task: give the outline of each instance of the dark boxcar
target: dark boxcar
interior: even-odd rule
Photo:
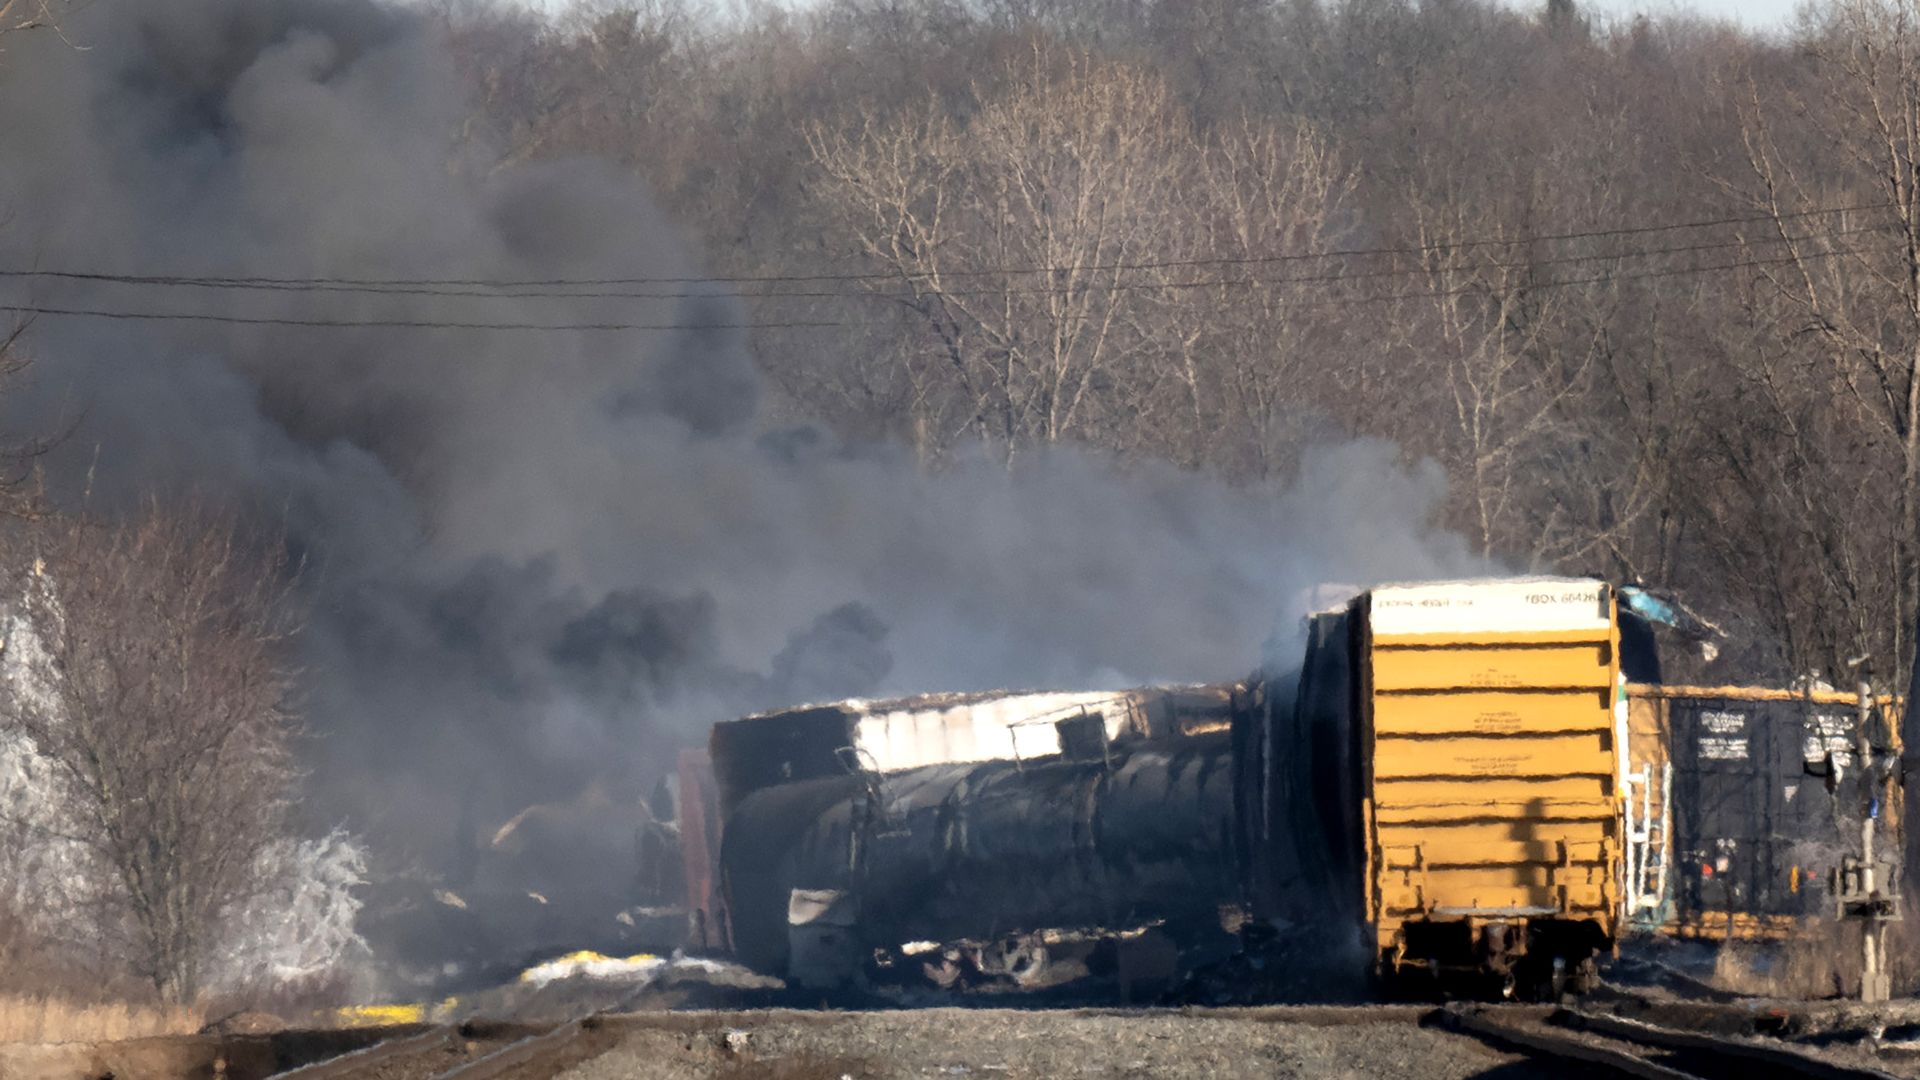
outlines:
[[[1800,919],[1833,914],[1828,878],[1846,855],[1858,853],[1861,821],[1880,811],[1857,759],[1860,717],[1849,696],[1829,691],[1805,694],[1744,688],[1636,688],[1636,694],[1655,695],[1671,771],[1666,818],[1671,831],[1670,881],[1660,922],[1672,931],[1690,935],[1747,937],[1782,933]]]

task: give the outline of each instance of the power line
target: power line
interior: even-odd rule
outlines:
[[[1528,270],[1548,266],[1617,261],[1739,248],[1830,240],[1888,230],[1891,226],[1877,225],[1747,240],[1738,239],[1507,262],[1498,260],[1431,267],[1417,266],[1271,278],[1255,277],[1222,277],[1198,280],[1089,282],[1076,285],[1033,285],[997,289],[941,290],[943,296],[957,298],[1020,295],[1055,295],[1071,292],[1115,292],[1287,286],[1492,270]],[[103,284],[285,293],[358,294],[473,299],[689,300],[706,298],[725,299],[730,295],[695,292],[601,291],[506,291],[425,284],[404,286],[350,285],[321,282],[298,283],[243,279],[187,278],[101,273],[49,273],[45,275],[72,278]],[[741,300],[796,299],[844,299],[903,300],[916,298],[915,294],[872,290],[811,290],[737,294]],[[0,277],[32,273],[0,271]]]
[[[1673,267],[1619,274],[1601,274],[1583,278],[1557,279],[1523,285],[1519,291],[1530,291],[1627,281],[1648,280],[1761,267],[1789,265],[1798,261],[1868,254],[1876,251],[1903,250],[1900,245],[1882,245],[1878,247],[1844,248],[1812,253],[1684,267]],[[1484,291],[1479,285],[1446,290],[1378,295],[1340,300],[1304,300],[1293,306],[1312,307],[1419,299],[1432,299],[1471,294]]]
[[[332,319],[270,316],[246,316],[206,313],[149,312],[18,304],[0,304],[0,310],[25,315],[61,316],[148,321],[192,321],[228,324],[336,328],[449,329],[499,331],[674,331],[741,330],[837,327],[851,324],[830,321],[799,321],[764,323],[642,323],[596,322],[566,323],[473,322],[420,319]]]
[[[1646,226],[1630,226],[1514,237],[1489,237],[1411,246],[1335,249],[1328,251],[1101,263],[1082,266],[1018,266],[942,272],[943,278],[1035,274],[1097,273],[1218,266],[1279,264],[1347,258],[1427,255],[1453,251],[1661,233],[1745,224],[1758,224],[1892,208],[1894,201],[1807,209],[1783,214],[1734,216]],[[0,269],[0,278],[45,278],[137,284],[199,284],[211,287],[342,286],[373,288],[425,287],[548,288],[674,284],[678,285],[896,281],[903,275],[891,272],[530,279],[298,277],[223,275],[128,275],[60,269]],[[909,272],[908,277],[933,277],[931,273]]]
[[[581,331],[666,331],[840,328],[864,325],[856,322],[826,321],[797,321],[762,323],[494,323],[407,319],[344,320],[263,316],[241,316],[206,313],[142,312],[26,305],[0,304],[0,310],[17,314],[145,321],[193,321],[223,324],[264,325],[323,328],[389,328],[572,332]],[[1584,285],[1654,279],[1789,264],[1804,259],[1822,259],[1898,249],[1896,244],[1873,248],[1844,248],[1806,254],[1743,260],[1704,265],[1531,282],[1521,287],[1521,291],[1540,291]],[[1287,302],[1290,307],[1343,307],[1402,300],[1436,299],[1485,291],[1481,286],[1473,285],[1445,290],[1426,290],[1353,297],[1310,299]]]

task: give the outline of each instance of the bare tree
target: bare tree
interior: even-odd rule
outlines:
[[[1593,298],[1546,286],[1525,255],[1526,237],[1485,200],[1449,190],[1452,184],[1431,185],[1437,196],[1409,198],[1425,294],[1395,306],[1394,328],[1404,336],[1397,351],[1434,373],[1434,387],[1442,392],[1445,437],[1435,442],[1435,451],[1450,468],[1458,524],[1483,555],[1516,554],[1535,564],[1555,562],[1562,536],[1551,516],[1559,508],[1538,497],[1545,479],[1537,469],[1541,453],[1574,434],[1565,426],[1566,405],[1583,391],[1597,354],[1598,339],[1577,317]]]
[[[924,347],[915,370],[956,393],[924,396],[938,426],[989,441],[1011,460],[1028,445],[1086,435],[1107,425],[1105,387],[1161,372],[1139,366],[1144,358],[1169,352],[1169,272],[1128,270],[1139,261],[1175,262],[1199,253],[1198,236],[1182,226],[1178,197],[1194,161],[1193,132],[1160,79],[1069,51],[1063,56],[1039,41],[1001,73],[1005,85],[976,87],[978,108],[963,124],[933,100],[896,119],[868,109],[848,130],[815,125],[808,141],[839,219],[864,255],[888,274],[880,289],[910,313]]]
[[[8,444],[0,444],[0,516],[29,517],[38,503],[37,491],[30,482],[32,465],[57,439],[53,434],[43,433],[40,437],[14,439]],[[29,357],[23,342],[28,326],[26,321],[17,321],[4,333],[0,333],[0,392],[13,385],[29,369]]]
[[[130,966],[170,1001],[194,998],[222,919],[259,888],[260,855],[282,836],[296,771],[291,760],[288,576],[283,557],[245,542],[232,524],[206,512],[149,507],[124,522],[58,515],[13,530],[10,564],[22,569],[14,581],[6,679],[0,687],[0,729],[32,753],[60,810],[56,828],[85,852],[96,878],[100,935],[118,944]]]
[[[908,359],[917,387],[918,428],[935,427],[935,451],[964,434],[987,441],[1011,461],[1027,446],[1075,439],[1263,477],[1277,470],[1284,416],[1306,363],[1299,353],[1313,320],[1291,304],[1305,290],[1261,275],[1262,262],[1327,248],[1330,220],[1351,185],[1324,138],[1308,125],[1241,122],[1201,131],[1157,75],[1035,40],[990,83],[977,85],[962,119],[936,99],[894,116],[866,108],[850,126],[813,125],[808,141],[835,224],[883,274],[873,288],[905,311],[919,350]]]
[[[1327,134],[1310,124],[1269,123],[1245,115],[1212,134],[1197,159],[1194,180],[1180,197],[1207,252],[1221,263],[1187,276],[1219,280],[1218,287],[1186,289],[1172,300],[1190,309],[1173,356],[1191,414],[1171,427],[1172,443],[1159,450],[1187,464],[1211,466],[1237,478],[1259,483],[1287,476],[1328,406],[1340,396],[1356,341],[1334,304],[1353,290],[1312,278],[1326,276],[1326,264],[1313,259],[1331,250],[1341,235],[1333,225],[1354,195],[1356,176],[1339,158]]]
[[[1300,447],[1323,437],[1382,436],[1447,467],[1445,522],[1505,563],[1671,581],[1766,644],[1751,678],[1831,667],[1860,652],[1904,656],[1920,585],[1911,359],[1919,335],[1910,255],[1865,247],[1915,232],[1912,149],[1915,0],[1838,0],[1781,41],[1676,13],[1618,23],[1584,17],[1582,3],[1092,0],[833,0],[803,12],[762,4],[728,20],[695,0],[612,1],[549,24],[524,16],[475,18],[459,27],[485,128],[514,159],[599,153],[649,176],[721,274],[809,278],[805,288],[762,280],[742,288],[759,330],[752,343],[786,421],[822,422],[855,437],[903,437],[933,466],[970,441],[1011,459],[1045,442],[1084,443],[1258,482],[1287,474]],[[1675,225],[1759,213],[1772,223],[1677,229]],[[1829,216],[1818,207],[1901,203]]]
[[[0,36],[39,29],[58,29],[60,9],[66,5],[55,0],[0,0]]]
[[[1803,65],[1748,72],[1742,111],[1746,172],[1727,179],[1726,188],[1768,219],[1743,235],[1756,279],[1751,289],[1730,296],[1773,330],[1772,338],[1740,359],[1742,401],[1769,439],[1724,448],[1736,492],[1779,566],[1763,597],[1783,633],[1795,637],[1795,660],[1837,673],[1847,656],[1868,653],[1903,666],[1912,647],[1907,630],[1920,603],[1920,5],[1912,0],[1836,0],[1810,30]]]

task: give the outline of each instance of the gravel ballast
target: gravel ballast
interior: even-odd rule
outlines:
[[[1503,1080],[1556,1075],[1522,1058],[1501,1052],[1473,1039],[1403,1021],[1326,1025],[1227,1013],[1107,1013],[1054,1011],[927,1009],[891,1012],[710,1014],[682,1013],[626,1024],[612,1049],[561,1074],[567,1080],[706,1080],[889,1080],[909,1078],[1028,1080],[1056,1077],[1213,1077],[1229,1079],[1401,1077],[1443,1080],[1481,1076],[1495,1069]]]

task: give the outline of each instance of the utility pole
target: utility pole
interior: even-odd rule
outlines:
[[[1859,857],[1843,859],[1835,889],[1839,916],[1858,921],[1862,929],[1862,964],[1860,1000],[1865,1003],[1883,1003],[1891,999],[1890,973],[1886,970],[1885,937],[1887,924],[1900,918],[1900,870],[1881,863],[1876,853],[1877,825],[1890,804],[1893,781],[1899,770],[1892,755],[1882,751],[1890,741],[1879,736],[1883,719],[1873,687],[1870,658],[1863,656],[1848,663],[1858,671],[1857,711],[1853,757],[1861,778],[1861,844]],[[1841,782],[1841,764],[1833,761],[1833,783]]]
[[[1901,788],[1899,827],[1901,838],[1901,855],[1903,891],[1911,895],[1920,895],[1920,836],[1915,827],[1920,820],[1920,621],[1917,621],[1915,643],[1916,653],[1910,673],[1910,684],[1902,705],[1898,730],[1899,756],[1895,779]]]

